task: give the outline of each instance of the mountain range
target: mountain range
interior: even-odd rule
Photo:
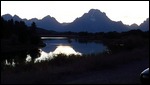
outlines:
[[[2,16],[5,20],[8,20],[12,19],[16,21],[21,21],[21,20],[25,22],[29,27],[33,21],[34,22],[35,22],[37,26],[38,27],[43,29],[56,31],[61,32],[69,31],[74,32],[93,32],[91,33],[100,32],[106,32],[115,31],[119,32],[128,31],[132,29],[139,29],[143,31],[148,31],[149,29],[149,18],[146,19],[143,23],[138,26],[137,24],[127,25],[124,24],[120,21],[113,21],[108,18],[105,13],[100,11],[101,10],[95,9],[90,9],[88,13],[84,13],[81,17],[75,19],[73,22],[69,23],[59,23],[55,18],[50,16],[51,15],[45,16],[45,17],[41,19],[33,18],[28,20],[26,19],[22,19],[18,16],[17,15],[11,16],[10,14],[6,14]]]

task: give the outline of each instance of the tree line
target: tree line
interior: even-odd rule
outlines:
[[[35,22],[32,22],[31,26],[27,26],[24,21],[15,21],[12,19],[7,21],[5,20],[1,17],[1,21],[2,25],[1,30],[1,39],[4,40],[10,40],[10,43],[14,43],[15,42],[21,44],[39,44],[41,41],[40,37],[36,31],[37,28]]]

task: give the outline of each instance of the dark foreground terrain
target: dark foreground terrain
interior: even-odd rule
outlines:
[[[141,84],[140,78],[140,74],[143,70],[144,69],[148,67],[149,67],[149,63],[148,58],[146,58],[138,61],[131,62],[127,64],[123,65],[119,65],[115,68],[113,68],[105,70],[99,71],[95,71],[87,72],[82,74],[72,75],[65,76],[64,79],[58,80],[59,81],[55,83],[75,84]]]
[[[20,66],[13,68],[9,67],[2,70],[1,71],[1,84],[140,84],[140,73],[145,69],[149,67],[149,49],[150,48],[146,47],[145,48],[135,49],[130,51],[126,51],[118,53],[111,55],[103,55],[105,54],[99,55],[91,55],[87,57],[83,57],[69,58],[57,58],[52,61],[34,64],[31,64],[19,67]],[[61,59],[61,64],[60,62]]]

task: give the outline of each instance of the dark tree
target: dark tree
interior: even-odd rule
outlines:
[[[32,22],[30,29],[31,39],[31,43],[35,45],[39,44],[40,42],[41,44],[41,39],[39,35],[38,35],[36,31],[37,27],[35,22]]]
[[[36,28],[36,23],[34,22],[32,22],[31,27],[31,31],[34,32],[35,32],[37,27]]]

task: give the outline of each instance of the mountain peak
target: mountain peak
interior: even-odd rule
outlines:
[[[17,21],[21,21],[21,19],[18,15],[14,15],[13,18],[13,20]]]
[[[47,21],[56,21],[56,19],[55,18],[50,16],[51,15],[48,15],[44,17],[43,16],[42,20]]]
[[[134,27],[138,27],[139,26],[135,23],[131,24],[130,26]]]
[[[100,12],[100,10],[96,9],[91,9],[90,8],[89,13],[92,12],[90,13],[96,12]]]
[[[90,9],[88,13],[92,15],[107,15],[105,13],[100,11],[101,10],[95,9]]]
[[[149,19],[148,17],[145,21],[144,20],[142,24],[141,22],[139,29],[141,29],[143,31],[148,31],[149,29]]]
[[[46,19],[53,18],[49,15],[46,16],[41,19]]]
[[[37,21],[39,19],[35,18],[32,18],[28,20],[34,21]]]
[[[6,20],[8,20],[12,19],[12,15],[8,14],[6,14],[4,15],[1,16]]]
[[[12,18],[12,15],[10,14],[6,14],[2,15],[2,17],[5,16],[11,16]]]
[[[19,16],[15,14],[13,17],[19,17]]]
[[[142,23],[146,22],[149,22],[149,18],[148,18]]]
[[[100,23],[101,22],[110,21],[110,20],[106,15],[105,13],[100,11],[101,10],[95,9],[90,9],[87,14],[86,12],[81,18],[84,18],[86,22],[87,21],[90,20],[92,22],[99,22]],[[79,20],[80,19],[76,19],[75,21]]]

